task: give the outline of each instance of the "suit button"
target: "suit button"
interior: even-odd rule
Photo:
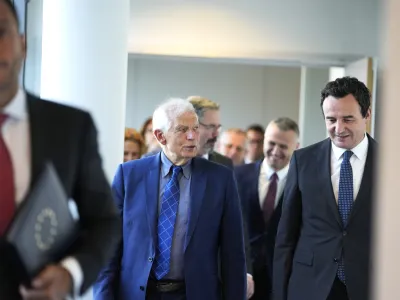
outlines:
[[[342,235],[343,233],[343,236],[346,236],[347,235],[347,231],[343,231]]]
[[[140,290],[143,291],[144,291],[145,287],[144,289],[144,286],[140,286]]]
[[[335,258],[332,260],[336,263],[338,263],[338,259],[336,258]]]
[[[151,257],[149,257],[148,260],[149,262],[153,262],[154,259]]]

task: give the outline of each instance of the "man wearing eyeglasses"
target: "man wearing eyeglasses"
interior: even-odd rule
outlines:
[[[199,119],[199,126],[200,140],[199,145],[198,156],[201,156],[207,159],[221,164],[231,168],[233,167],[232,161],[228,158],[214,151],[214,147],[218,137],[221,128],[220,119],[220,113],[218,104],[206,98],[198,96],[191,96],[187,99],[194,106]]]
[[[187,100],[193,105],[199,120],[199,134],[200,138],[199,140],[198,155],[210,161],[221,164],[231,169],[233,169],[234,164],[231,159],[219,153],[214,151],[214,147],[221,129],[220,118],[219,104],[216,103],[206,98],[198,96],[190,96]],[[243,213],[244,238],[247,267],[247,298],[249,299],[254,294],[254,284],[252,274],[251,252],[249,243],[247,225],[245,218],[245,214]]]

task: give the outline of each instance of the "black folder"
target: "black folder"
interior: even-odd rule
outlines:
[[[55,262],[64,257],[69,248],[76,238],[78,223],[73,219],[68,206],[68,199],[54,167],[51,163],[46,163],[43,171],[30,192],[19,208],[6,234],[6,238],[9,243],[13,245],[21,262],[30,278],[36,275],[47,265]]]

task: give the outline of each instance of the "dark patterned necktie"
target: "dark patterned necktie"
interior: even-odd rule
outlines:
[[[343,228],[346,228],[348,221],[352,208],[354,200],[353,177],[352,167],[350,163],[350,159],[354,152],[347,150],[343,156],[343,160],[341,164],[340,173],[339,185],[338,198],[338,207],[339,213],[341,217]],[[346,279],[345,273],[344,258],[344,254],[343,252],[341,258],[338,264],[338,269],[337,274],[339,279],[344,283]]]

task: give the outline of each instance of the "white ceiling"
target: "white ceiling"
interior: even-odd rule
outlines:
[[[250,6],[248,1],[217,1],[194,0],[189,1],[141,0],[131,0],[131,15],[129,45],[130,53],[160,57],[187,59],[215,59],[260,64],[283,63],[290,64],[341,65],[365,56],[378,56],[380,7],[377,0],[302,0],[253,0]]]

